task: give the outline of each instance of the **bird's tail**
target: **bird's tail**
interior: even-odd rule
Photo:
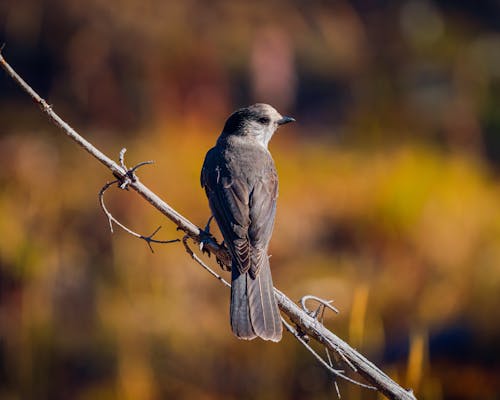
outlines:
[[[270,340],[276,342],[280,341],[282,334],[282,324],[278,307],[274,294],[271,273],[267,253],[263,258],[262,262],[256,277],[252,278],[249,272],[241,274],[234,265],[232,269],[232,277],[231,300],[230,315],[232,331],[238,338],[249,340],[259,337],[265,340]]]

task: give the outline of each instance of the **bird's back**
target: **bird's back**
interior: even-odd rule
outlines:
[[[267,105],[256,105],[235,112],[230,116],[215,146],[207,153],[201,175],[201,183],[207,194],[211,210],[224,237],[224,241],[232,256],[231,298],[230,315],[231,327],[237,337],[248,340],[259,337],[265,340],[280,341],[282,333],[280,315],[273,289],[273,284],[267,252],[273,229],[278,191],[278,179],[273,159],[267,148],[267,144],[278,125],[289,121]]]

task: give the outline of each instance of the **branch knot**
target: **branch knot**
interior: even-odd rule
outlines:
[[[119,154],[120,165],[125,173],[122,175],[115,173],[114,174],[118,181],[118,185],[120,189],[124,190],[128,190],[128,186],[132,183],[138,181],[138,177],[135,175],[135,171],[141,167],[145,165],[153,164],[155,162],[151,160],[142,162],[137,164],[133,167],[129,169],[126,165],[124,159],[125,154],[127,150],[126,148],[122,148]]]

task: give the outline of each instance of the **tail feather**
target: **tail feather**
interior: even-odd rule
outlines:
[[[240,274],[236,266],[233,265],[232,270],[231,295],[230,310],[230,321],[232,330],[235,335],[242,339],[249,340],[253,339],[257,336],[254,331],[251,324],[247,292],[247,285],[248,273]]]
[[[263,254],[262,260],[260,260],[260,267],[257,275],[254,279],[248,273],[247,282],[247,289],[250,318],[255,334],[265,340],[270,340],[276,342],[280,341],[282,336],[282,324],[279,311],[274,293],[272,278],[267,254]]]
[[[241,274],[234,265],[232,271],[231,301],[230,314],[231,325],[233,333],[239,338],[249,340],[259,337],[265,340],[269,340],[277,342],[281,339],[282,333],[282,325],[279,311],[273,289],[273,285],[267,253],[262,255],[258,261],[259,266],[257,275],[254,279],[249,272]]]

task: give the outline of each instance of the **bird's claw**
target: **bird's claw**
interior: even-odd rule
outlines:
[[[213,218],[213,214],[208,220],[204,230],[200,229],[199,242],[199,248],[202,253],[206,254],[210,257],[211,253],[208,248],[207,244],[216,239],[213,236],[210,231],[210,225],[214,217]],[[216,256],[216,260],[220,267],[225,271],[231,271],[231,267],[227,265],[227,261],[225,261]],[[225,245],[224,240],[221,244],[223,248]]]
[[[212,256],[211,255],[211,253],[207,246],[205,245],[206,241],[202,240],[199,244],[199,248],[202,253],[203,254],[207,254],[208,257]]]
[[[200,233],[199,249],[203,254],[207,254],[210,258],[211,253],[206,244],[212,240],[213,240],[213,236],[210,232],[210,225],[213,218],[213,214],[208,220],[205,227]]]
[[[310,339],[310,338],[307,334],[300,326],[296,325],[297,334],[307,343],[309,343]]]

